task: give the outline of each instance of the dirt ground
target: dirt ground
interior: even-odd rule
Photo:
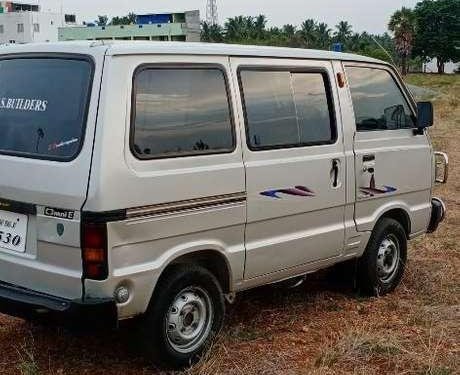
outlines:
[[[424,374],[437,375],[460,374],[460,163],[460,76],[414,75],[407,79],[412,84],[430,89],[435,91],[436,126],[430,130],[436,149],[448,151],[451,159],[450,183],[436,188],[436,194],[444,198],[449,210],[447,219],[438,232],[411,242],[408,269],[402,284],[395,293],[380,299],[365,299],[357,296],[349,286],[338,286],[330,282],[324,273],[310,277],[304,286],[288,291],[268,286],[238,296],[237,303],[229,308],[227,321],[222,335],[209,356],[184,374]],[[80,334],[70,333],[62,329],[32,325],[23,321],[0,315],[0,374],[148,374],[155,375],[163,372],[138,356],[136,348],[129,339],[131,328],[126,328],[117,333]]]

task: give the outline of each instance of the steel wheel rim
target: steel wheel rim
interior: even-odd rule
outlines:
[[[377,258],[377,272],[379,279],[383,282],[389,282],[393,279],[396,274],[399,267],[400,259],[400,246],[399,241],[395,235],[389,234],[384,238],[379,247]]]
[[[185,354],[192,353],[205,343],[211,331],[214,312],[212,301],[207,291],[198,287],[187,287],[177,294],[169,308],[165,320],[165,326],[166,336],[169,344],[175,351]]]

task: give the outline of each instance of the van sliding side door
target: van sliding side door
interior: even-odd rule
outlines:
[[[342,254],[344,239],[345,182],[345,162],[342,132],[335,78],[331,62],[249,58],[231,58],[233,76],[239,86],[242,101],[239,109],[245,140],[243,147],[248,199],[247,206],[246,248],[247,252],[245,279],[252,279],[273,274],[275,280],[279,275],[279,271],[284,271],[286,276],[316,267],[321,262],[329,262]]]

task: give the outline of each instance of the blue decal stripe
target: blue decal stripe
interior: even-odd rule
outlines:
[[[294,188],[290,188],[264,191],[259,194],[265,196],[272,198],[278,199],[282,199],[282,198],[281,194],[290,195],[290,196],[309,197],[315,197],[315,193],[313,191],[306,187],[302,186],[295,186]]]

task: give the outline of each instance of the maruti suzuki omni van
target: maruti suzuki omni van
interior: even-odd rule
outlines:
[[[434,152],[426,129],[434,123],[431,103],[416,103],[394,68],[387,63],[362,56],[310,50],[186,43],[107,43],[87,41],[0,47],[0,311],[15,316],[57,314],[71,321],[101,322],[116,326],[119,321],[141,316],[146,348],[158,350],[160,359],[183,366],[199,357],[219,331],[223,322],[226,302],[231,302],[239,291],[298,277],[354,258],[360,291],[381,296],[394,290],[402,278],[407,257],[407,241],[437,229],[445,214],[444,202],[433,196],[433,184],[447,180],[447,155]]]

